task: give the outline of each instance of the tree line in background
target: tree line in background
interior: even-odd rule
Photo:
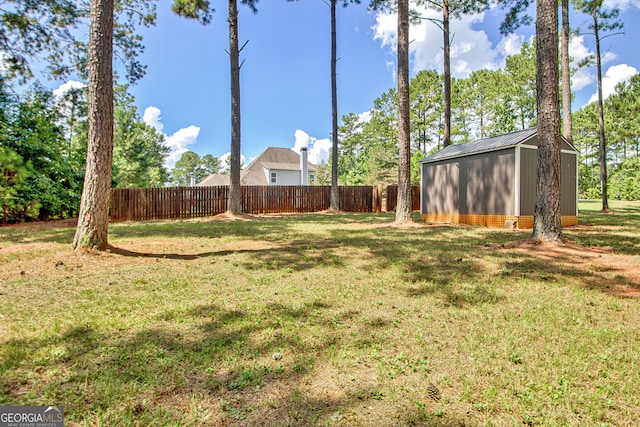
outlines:
[[[451,142],[457,144],[536,126],[536,70],[535,41],[523,44],[520,52],[507,58],[504,68],[497,70],[481,70],[473,72],[466,78],[452,79],[451,126]],[[397,90],[392,88],[376,99],[370,111],[365,115],[350,113],[342,117],[338,163],[339,182],[344,185],[354,185],[396,182],[398,170],[397,125]],[[606,156],[608,165],[609,197],[621,200],[640,200],[640,117],[636,114],[640,107],[640,76],[636,75],[629,81],[618,85],[614,94],[604,101],[605,133],[608,142]],[[419,161],[444,147],[444,115],[442,99],[443,75],[433,70],[425,70],[418,73],[410,82],[411,154],[411,180],[414,185],[420,182]],[[599,145],[598,104],[594,101],[573,114],[573,143],[580,152],[579,163],[579,194],[581,198],[601,198]]]
[[[608,197],[618,200],[640,200],[640,115],[640,75],[635,75],[629,81],[618,84],[614,93],[603,102],[604,134],[607,141],[605,155],[607,167],[607,189]],[[580,153],[579,162],[579,197],[592,199],[601,198],[601,159],[600,148],[601,139],[599,121],[599,105],[594,101],[573,114],[573,142]]]
[[[19,97],[3,81],[0,87],[0,149],[2,222],[70,217],[77,215],[84,174],[87,145],[87,108],[86,89],[72,89],[59,99],[36,83]],[[518,54],[508,57],[503,69],[475,71],[468,78],[452,79],[451,140],[455,144],[536,126],[535,49],[534,43],[525,43]],[[219,160],[210,155],[201,156],[189,151],[181,155],[170,175],[163,163],[168,150],[164,144],[164,135],[143,122],[125,85],[119,85],[115,91],[114,122],[114,154],[112,170],[112,187],[117,188],[154,187],[169,185],[188,186],[224,169]],[[390,89],[376,99],[367,115],[350,113],[342,117],[339,135],[338,176],[341,185],[396,184],[398,174],[397,107],[397,89]],[[619,85],[604,103],[606,125],[609,195],[612,199],[640,200],[640,98],[640,76]],[[410,83],[411,151],[411,180],[414,185],[420,182],[419,160],[443,147],[444,116],[442,98],[443,76],[432,69],[417,73]],[[581,198],[601,198],[599,147],[598,104],[591,103],[573,114],[573,143],[579,151],[579,193]],[[317,184],[330,184],[330,164],[322,164],[317,174]]]
[[[0,223],[73,217],[77,215],[85,172],[88,135],[88,115],[86,88],[73,89],[58,98],[35,82],[21,95],[14,93],[0,78]],[[116,86],[114,112],[114,143],[111,182],[112,188],[158,187],[168,185],[189,185],[192,179],[198,181],[220,169],[220,162],[211,155],[200,156],[188,151],[176,164],[170,175],[163,161],[170,150],[163,144],[165,136],[154,128],[144,123],[137,112],[133,96],[128,93],[126,85]]]

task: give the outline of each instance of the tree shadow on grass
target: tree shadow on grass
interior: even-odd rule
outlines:
[[[105,330],[99,325],[79,325],[57,335],[39,339],[15,339],[3,344],[0,396],[2,404],[19,405],[49,404],[53,402],[64,405],[68,422],[87,425],[142,425],[151,426],[174,425],[288,425],[349,424],[343,415],[364,423],[380,422],[379,416],[362,410],[374,406],[385,413],[394,413],[395,403],[380,400],[381,393],[388,393],[383,383],[372,393],[361,385],[328,381],[317,367],[331,365],[331,355],[357,343],[358,337],[367,335],[373,341],[373,330],[384,327],[386,323],[366,322],[358,312],[335,313],[330,303],[314,299],[301,306],[284,303],[268,303],[255,309],[247,308],[226,309],[214,302],[167,310],[136,330]],[[336,319],[361,325],[363,329],[358,334],[336,325]],[[313,325],[321,339],[305,339],[307,325]],[[281,360],[271,356],[281,352]],[[309,383],[312,379],[316,385],[310,388]]]
[[[599,291],[609,295],[620,297],[630,296],[634,293],[640,293],[640,283],[624,276],[625,271],[613,267],[605,268],[598,267],[592,268],[585,268],[571,267],[570,264],[575,262],[575,258],[564,256],[557,256],[551,259],[547,257],[538,257],[529,255],[503,262],[502,276],[510,276],[516,279],[525,279],[541,281],[549,283],[560,282],[567,279],[576,281],[586,288]]]
[[[497,258],[501,268],[496,276],[501,279],[510,279],[515,282],[527,280],[551,283],[563,283],[570,282],[583,287],[619,297],[631,296],[636,293],[640,295],[640,284],[633,274],[629,276],[630,272],[629,257],[625,255],[618,255],[610,251],[599,249],[591,249],[573,244],[558,247],[552,246],[539,248],[534,245],[526,244],[522,246],[527,250],[515,250],[507,248],[487,248]],[[623,261],[618,264],[617,260]],[[600,258],[604,256],[609,258]]]
[[[579,216],[580,224],[591,226],[615,226],[626,227],[630,224],[636,224],[640,223],[640,205],[636,206],[624,207],[617,207],[606,213],[601,211],[579,210]]]
[[[35,242],[68,244],[71,244],[75,233],[75,229],[69,228],[42,230],[33,230],[26,225],[22,227],[0,227],[0,241],[9,241],[15,244]]]
[[[407,295],[411,297],[419,297],[425,295],[441,294],[443,296],[445,305],[461,308],[467,305],[473,306],[483,304],[496,304],[505,298],[493,288],[484,284],[464,286],[460,289],[456,289],[450,284],[439,286],[435,284],[425,284],[417,286],[412,286],[407,289]]]
[[[246,253],[264,249],[259,249],[253,250],[249,249],[227,250],[203,252],[194,254],[163,253],[143,252],[130,250],[120,247],[109,245],[109,250],[112,254],[128,257],[135,257],[178,260],[189,261],[209,257],[216,256],[220,257],[238,253]]]
[[[619,253],[629,255],[640,255],[640,241],[638,229],[631,227],[617,227],[607,232],[597,228],[592,228],[584,226],[578,230],[566,229],[565,234],[577,243],[585,246],[604,247],[610,247],[614,249]]]
[[[334,215],[329,215],[313,213],[303,214],[271,215],[260,216],[251,221],[221,221],[202,219],[198,221],[188,220],[179,220],[171,221],[167,220],[123,223],[117,223],[110,226],[110,236],[116,239],[123,238],[145,238],[149,237],[160,238],[219,238],[231,236],[243,238],[253,238],[257,236],[266,241],[277,240],[277,241],[300,237],[313,232],[314,229],[328,226],[348,226],[352,224],[367,225],[385,224],[393,220],[388,215],[355,213],[342,213]]]
[[[203,304],[185,308],[168,310],[137,331],[102,331],[98,325],[79,325],[50,338],[12,340],[3,344],[0,389],[0,403],[5,404],[44,404],[55,402],[63,405],[69,421],[84,424],[134,425],[201,424],[207,419],[214,423],[245,425],[279,425],[288,418],[294,425],[315,425],[319,420],[328,419],[357,400],[354,396],[313,396],[300,391],[303,380],[317,364],[326,363],[326,358],[349,337],[347,333],[335,328],[335,315],[325,301],[312,301],[301,307],[283,303],[269,303],[257,309],[226,309],[216,304]],[[303,337],[307,322],[324,331],[324,339],[307,340]],[[193,411],[193,405],[200,407],[203,412]],[[271,357],[279,352],[281,358]]]
[[[440,227],[421,227],[409,229],[401,229],[389,228],[372,230],[368,235],[358,231],[347,231],[341,230],[335,238],[347,246],[368,250],[368,267],[374,272],[392,269],[399,272],[397,278],[406,284],[406,292],[408,296],[416,297],[429,294],[441,294],[448,305],[460,306],[499,302],[501,299],[489,284],[482,283],[486,272],[480,260],[471,255],[476,250],[480,242],[476,236],[459,234],[455,227],[444,226]]]

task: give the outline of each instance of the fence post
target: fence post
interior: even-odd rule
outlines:
[[[382,210],[382,194],[383,188],[382,184],[378,184],[373,187],[373,212],[376,213],[380,213]]]
[[[413,211],[417,211],[421,209],[420,202],[420,186],[415,186],[415,185],[411,187],[412,189],[412,209]]]

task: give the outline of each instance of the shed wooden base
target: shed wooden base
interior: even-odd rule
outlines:
[[[533,228],[534,220],[534,216],[520,216],[520,217],[508,215],[481,215],[459,214],[422,214],[423,221],[431,223],[455,223],[484,226],[493,227],[505,227],[523,229],[529,229]],[[562,216],[562,226],[565,227],[578,224],[578,216]]]

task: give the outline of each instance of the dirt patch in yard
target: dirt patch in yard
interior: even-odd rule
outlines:
[[[570,241],[562,244],[536,242],[528,239],[487,246],[502,251],[530,256],[537,259],[550,268],[563,268],[583,271],[586,283],[591,287],[596,288],[604,292],[624,297],[640,298],[640,268],[638,268],[638,256],[620,254],[611,248],[580,245]]]

